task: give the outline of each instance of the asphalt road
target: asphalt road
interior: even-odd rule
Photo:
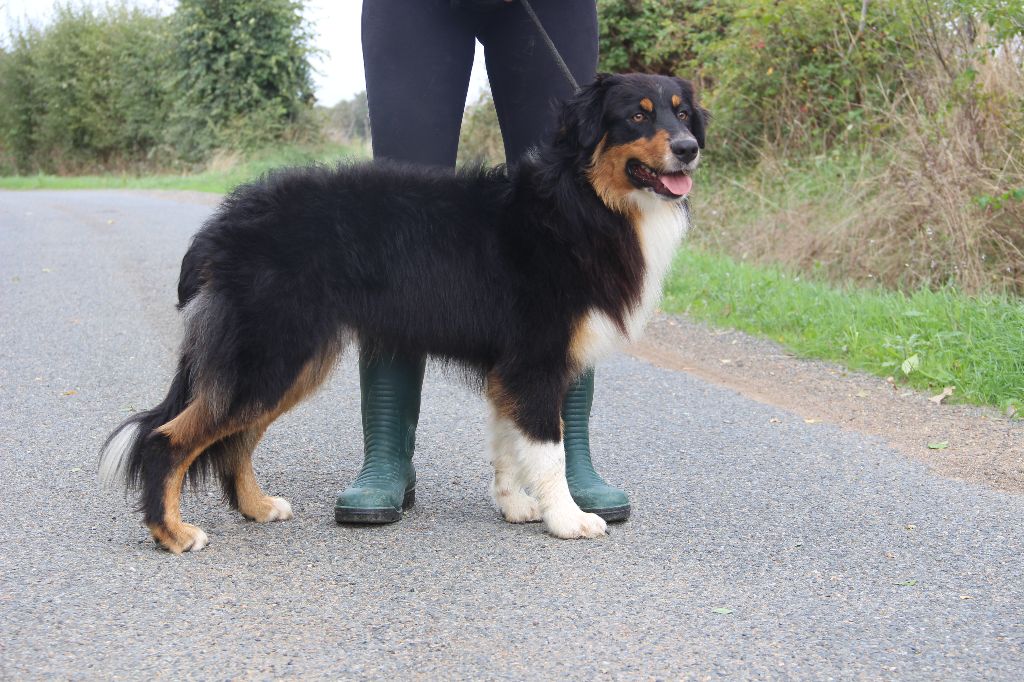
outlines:
[[[256,453],[256,471],[268,492],[292,500],[294,521],[264,525],[248,523],[222,506],[214,490],[185,496],[184,517],[206,529],[212,544],[198,554],[175,557],[156,549],[121,494],[96,487],[96,455],[103,438],[130,411],[155,404],[167,386],[180,330],[173,302],[178,265],[190,235],[212,209],[184,198],[128,191],[0,193],[0,519],[0,678],[439,678],[1022,679],[1024,668],[1024,498],[938,477],[883,444],[759,404],[700,380],[622,355],[599,369],[593,431],[598,463],[609,480],[631,491],[634,517],[597,541],[558,541],[537,526],[504,524],[488,502],[482,399],[436,369],[429,369],[419,436],[417,505],[399,525],[374,528],[336,527],[332,517],[333,495],[353,477],[359,462],[358,395],[351,353],[324,391],[276,424]]]

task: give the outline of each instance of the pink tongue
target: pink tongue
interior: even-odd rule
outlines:
[[[693,183],[691,177],[678,172],[677,174],[664,174],[658,177],[661,182],[672,194],[679,196],[685,196],[690,192]]]

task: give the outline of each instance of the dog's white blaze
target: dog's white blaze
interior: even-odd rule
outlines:
[[[109,486],[122,485],[126,478],[129,452],[139,435],[139,424],[131,423],[118,431],[114,437],[101,453],[99,461],[98,476],[101,483]]]
[[[687,213],[680,203],[667,201],[650,192],[638,190],[629,195],[641,211],[639,233],[645,268],[645,275],[639,304],[626,316],[626,334],[602,311],[592,310],[584,321],[588,332],[583,336],[584,344],[577,351],[581,356],[576,360],[588,366],[609,355],[622,346],[638,339],[661,299],[663,282],[671,265],[676,250],[689,228]]]

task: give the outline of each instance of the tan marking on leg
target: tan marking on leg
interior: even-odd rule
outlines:
[[[587,314],[574,321],[570,341],[570,356],[577,368],[581,368],[586,365],[586,360],[590,354],[590,350],[593,346],[596,339],[593,329],[587,323]]]
[[[207,538],[204,532],[197,527],[183,522],[180,513],[180,501],[184,480],[188,469],[195,460],[213,441],[201,447],[192,450],[170,474],[164,488],[164,517],[161,522],[149,524],[149,529],[155,541],[172,553],[179,554],[186,551],[198,551],[206,545]]]
[[[183,522],[180,515],[180,501],[183,484],[189,468],[204,451],[218,440],[244,429],[256,429],[260,434],[279,416],[291,408],[321,384],[328,376],[341,344],[330,344],[328,348],[306,363],[291,386],[272,410],[249,417],[243,422],[236,418],[230,423],[217,423],[206,399],[201,394],[176,417],[156,430],[169,438],[171,450],[188,453],[175,467],[169,476],[164,488],[164,519],[149,526],[153,538],[171,552],[178,553],[202,548],[206,543],[206,536],[201,529]],[[241,481],[245,488],[248,504],[252,502],[258,492],[263,497],[249,463],[243,468]],[[238,490],[241,504],[242,491]]]
[[[274,408],[256,420],[264,429],[272,422],[280,416],[291,409],[321,386],[327,378],[334,367],[334,363],[340,350],[339,346],[331,345],[305,364],[291,386],[287,390]]]
[[[291,519],[293,515],[290,503],[286,499],[266,495],[258,484],[252,465],[252,452],[268,426],[280,416],[291,409],[321,386],[331,372],[341,346],[332,344],[304,365],[295,380],[273,409],[255,419],[249,435],[244,438],[241,445],[246,451],[237,454],[237,467],[234,480],[239,512],[257,522]]]
[[[654,105],[651,99],[645,97],[640,100],[640,107],[650,114],[654,109]]]
[[[495,410],[497,415],[512,420],[518,412],[518,408],[514,400],[505,389],[500,379],[495,371],[491,371],[487,376],[485,392],[487,398]]]
[[[205,396],[199,394],[180,414],[155,430],[168,438],[171,455],[186,453],[171,471],[164,486],[163,499],[164,516],[162,520],[148,525],[154,540],[174,554],[202,549],[207,544],[207,537],[201,529],[183,522],[180,515],[180,501],[183,484],[188,470],[202,452],[218,440],[237,430],[225,424],[219,424],[209,408],[209,403]]]
[[[233,455],[236,466],[233,477],[239,512],[245,517],[257,522],[266,522],[291,519],[293,515],[290,503],[283,498],[265,495],[256,479],[252,463],[252,454],[265,430],[257,427],[249,430],[240,438],[238,449]]]
[[[595,310],[589,310],[574,321],[570,341],[570,356],[576,371],[581,371],[593,365],[615,349],[623,332],[607,315],[601,315]]]
[[[155,430],[169,438],[171,449],[187,450],[192,451],[195,447],[195,443],[209,437],[210,433],[213,429],[214,418],[203,395],[199,395],[178,415]]]

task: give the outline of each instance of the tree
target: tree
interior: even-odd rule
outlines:
[[[181,0],[175,14],[177,74],[173,89],[181,94],[172,114],[171,142],[186,159],[199,160],[216,147],[250,148],[279,138],[314,100],[309,59],[312,55],[311,34],[302,17],[302,2],[295,0]]]

